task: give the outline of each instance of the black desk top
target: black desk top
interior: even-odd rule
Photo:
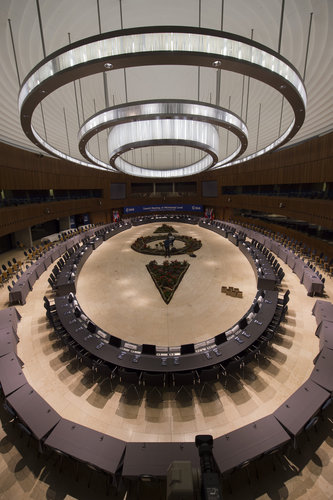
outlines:
[[[138,443],[133,442],[127,443],[123,467],[122,476],[128,478],[133,478],[145,474],[160,477],[166,477],[169,466],[174,461],[191,461],[193,467],[200,468],[200,461],[198,451],[194,443],[162,443]]]
[[[86,327],[86,323],[74,316],[74,307],[69,305],[66,297],[60,297],[61,285],[57,292],[58,296],[55,300],[58,315],[63,326],[66,330],[77,343],[92,355],[114,365],[138,371],[151,371],[164,373],[194,370],[218,364],[242,353],[263,334],[273,317],[275,312],[278,298],[278,292],[268,288],[275,287],[276,277],[266,257],[256,248],[250,245],[245,246],[241,245],[240,249],[253,265],[255,272],[257,272],[257,266],[262,266],[264,275],[262,280],[268,284],[264,302],[260,310],[253,320],[244,330],[245,334],[240,332],[236,339],[232,339],[207,352],[201,352],[180,356],[164,356],[146,355],[125,351],[101,341],[100,337],[90,334]],[[75,254],[63,267],[56,284],[67,283],[75,260]],[[83,263],[88,257],[92,250],[90,246],[81,259],[82,263],[78,263],[73,280],[76,279]],[[138,222],[156,221],[156,218],[142,217]],[[129,229],[130,225],[115,229],[114,234],[120,230]],[[69,290],[64,290],[63,295],[67,294]]]
[[[197,224],[199,221],[199,216],[182,215],[178,214],[172,215],[162,215],[164,214],[156,215],[142,215],[136,215],[130,219],[133,226],[136,226],[151,223],[177,222],[193,224]]]
[[[66,262],[58,276],[56,282],[56,286],[57,290],[63,288],[61,287],[66,287],[70,284],[74,284],[78,276],[80,270],[83,265],[87,259],[93,251],[92,245],[86,247],[80,247]],[[76,272],[72,270],[75,263],[77,267]]]
[[[125,449],[125,442],[105,434],[81,425],[66,419],[61,419],[45,441],[45,445],[49,446],[69,455],[81,461],[92,465],[112,474],[115,474],[122,460]]]
[[[244,351],[261,336],[273,317],[277,302],[278,293],[273,291],[266,291],[264,304],[255,318],[244,330],[249,337],[238,334],[239,342],[233,339],[226,342],[218,346],[216,351],[210,351],[209,358],[203,352],[179,356],[176,358],[151,355],[136,355],[132,353],[124,351],[109,344],[102,343],[101,339],[91,334],[87,329],[84,322],[81,319],[74,316],[74,309],[72,305],[68,303],[67,297],[56,297],[55,302],[58,315],[63,326],[75,341],[94,356],[114,365],[138,371],[175,372],[200,369],[201,368],[218,364],[240,354]]]
[[[38,440],[41,440],[61,419],[60,415],[52,408],[48,404],[28,383],[27,383],[6,398],[8,402],[16,412],[21,420],[24,422]]]
[[[203,227],[209,230],[226,237],[233,243],[238,246],[240,250],[248,259],[253,269],[257,279],[257,285],[258,289],[269,290],[275,290],[275,286],[278,280],[271,265],[263,253],[253,245],[247,242],[244,243],[244,236],[234,234],[232,233],[236,230],[231,228],[228,230],[224,224],[221,225],[216,222],[210,222],[200,221],[199,226]]]
[[[18,322],[21,318],[21,316],[17,310],[14,306],[7,308],[0,311],[0,328],[4,328],[11,327],[15,333],[17,330],[17,326]]]
[[[261,455],[283,445],[289,441],[290,437],[273,415],[269,415],[256,421],[220,437],[214,440],[214,446],[213,451],[216,462],[222,474],[233,469],[245,461],[252,460]]]
[[[294,438],[303,429],[306,424],[318,411],[324,402],[329,398],[330,394],[324,389],[311,380],[308,380],[273,413],[275,417],[287,430]]]
[[[0,357],[8,354],[12,352],[16,352],[17,350],[17,339],[14,333],[9,331],[4,331],[0,336]]]
[[[0,358],[0,382],[5,396],[7,396],[22,386],[27,383],[26,377],[24,376],[20,362],[15,353],[12,352],[5,355]]]
[[[318,326],[323,320],[333,322],[333,304],[330,302],[323,300],[317,300],[312,310],[313,315],[315,315],[317,324]]]
[[[322,321],[318,327],[317,326],[316,335],[320,338],[319,342],[320,350],[322,350],[325,346],[329,349],[333,349],[333,322],[326,321]]]
[[[310,380],[314,382],[332,393],[333,391],[333,350],[328,348],[329,347],[324,347],[320,353],[316,360],[315,366],[310,376]]]

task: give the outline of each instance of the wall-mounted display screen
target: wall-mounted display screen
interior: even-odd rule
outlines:
[[[114,200],[123,199],[127,198],[126,197],[126,184],[124,183],[111,183],[110,192],[110,198]]]
[[[218,195],[218,187],[216,179],[211,181],[203,181],[202,184],[202,196],[205,197],[217,197]]]

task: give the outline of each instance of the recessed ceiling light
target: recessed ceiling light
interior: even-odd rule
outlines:
[[[111,63],[105,63],[104,66],[106,69],[112,69],[113,68],[113,64]]]

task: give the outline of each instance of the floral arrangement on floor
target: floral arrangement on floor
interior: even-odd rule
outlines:
[[[168,261],[166,260],[160,265],[154,260],[149,263],[146,267],[152,278],[162,297],[166,304],[170,302],[175,292],[187,270],[189,267],[189,263],[185,261],[181,262],[176,260],[172,261]]]
[[[165,251],[163,242],[167,235],[152,235],[138,238],[131,246],[132,249],[140,253],[148,254],[153,255],[165,255]],[[170,248],[171,255],[192,254],[196,251],[200,249],[202,245],[201,241],[196,239],[189,236],[176,235],[174,237],[175,241],[181,241],[185,244],[183,246],[178,248],[175,246]],[[156,244],[154,246],[150,246],[151,242]]]
[[[172,226],[166,224],[162,224],[164,225],[158,227],[154,232],[155,233],[167,233],[165,234],[171,233],[175,233],[179,232],[172,227]]]

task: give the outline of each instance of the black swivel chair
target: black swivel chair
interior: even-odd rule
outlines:
[[[46,305],[47,310],[52,311],[50,312],[56,311],[56,306],[55,304],[51,304],[49,300],[46,296],[43,297],[44,303],[44,308]]]
[[[103,384],[107,380],[110,385],[110,390],[113,391],[114,387],[113,383],[117,376],[118,367],[106,362],[100,359],[94,359],[92,364],[93,376],[93,382],[94,380],[94,374],[101,378],[100,384]]]
[[[278,305],[285,305],[287,302],[287,298],[288,298],[290,294],[290,290],[288,289],[285,293],[282,299],[280,297],[278,300]]]
[[[200,385],[199,400],[203,400],[203,395],[206,390],[208,396],[212,395],[214,391],[212,389],[212,384],[216,382],[219,378],[219,374],[220,370],[219,366],[212,366],[214,367],[206,368],[202,369],[196,372],[198,382]]]
[[[96,333],[97,329],[96,325],[90,321],[88,321],[87,328],[87,330],[91,333]]]
[[[244,356],[240,356],[236,355],[229,360],[225,366],[227,373],[228,377],[232,378],[239,383],[239,379],[234,374],[238,371],[243,370],[244,366]]]
[[[194,374],[191,370],[186,372],[175,372],[173,375],[173,384],[176,389],[175,399],[179,398],[183,392],[191,401],[193,397],[192,392],[192,388],[195,382]]]
[[[54,282],[49,276],[48,281],[52,289],[53,290],[57,289],[56,288],[55,282]]]
[[[123,369],[119,371],[120,381],[126,385],[126,388],[124,394],[124,398],[129,398],[130,392],[134,393],[137,397],[137,401],[141,400],[140,399],[140,390],[141,384],[142,374],[143,373],[129,370]]]
[[[147,394],[147,400],[151,398],[153,394],[157,394],[157,395],[162,402],[163,398],[163,390],[165,386],[165,373],[155,373],[145,372],[143,375],[143,379],[144,385],[147,389],[146,396]]]

